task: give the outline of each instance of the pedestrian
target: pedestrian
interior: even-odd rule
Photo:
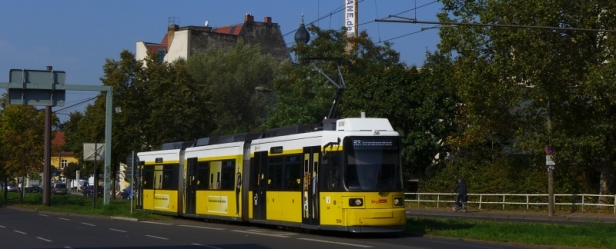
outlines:
[[[456,206],[460,207],[462,206],[461,202],[467,202],[467,187],[465,182],[463,178],[459,178],[456,187],[454,188],[454,192],[457,192],[456,202]]]

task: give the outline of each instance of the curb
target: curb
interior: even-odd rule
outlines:
[[[134,221],[140,221],[136,218],[124,217],[115,216],[111,216],[113,217],[109,217],[114,220],[119,220]]]

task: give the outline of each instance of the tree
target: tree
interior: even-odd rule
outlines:
[[[87,137],[79,128],[79,124],[84,118],[84,114],[80,112],[69,112],[69,118],[62,126],[65,133],[65,143],[64,148],[66,151],[70,151],[74,153],[75,157],[79,159],[80,162],[83,157],[83,143],[86,142],[88,143],[93,141],[84,140],[85,137]]]
[[[614,34],[555,29],[511,28],[491,26],[442,26],[441,31],[441,42],[438,46],[440,53],[453,55],[452,81],[461,100],[460,119],[461,125],[468,127],[461,136],[453,138],[452,142],[462,148],[468,148],[479,145],[483,148],[489,148],[494,155],[501,153],[530,153],[535,158],[534,165],[543,165],[542,158],[546,146],[554,146],[557,151],[558,172],[567,172],[563,168],[571,170],[582,170],[587,165],[598,170],[606,181],[613,176],[616,147],[613,142],[616,138],[611,111],[614,104],[614,86],[607,81],[612,74]],[[444,13],[438,14],[441,21],[451,22],[454,17],[460,22],[471,23],[548,26],[553,27],[597,29],[613,27],[616,22],[615,9],[602,0],[584,1],[480,1],[444,0]],[[600,184],[599,193],[608,193],[614,184]],[[511,149],[511,145],[519,150]]]
[[[63,175],[68,179],[73,180],[77,178],[76,176],[76,172],[79,171],[80,171],[80,178],[84,177],[82,176],[87,176],[86,171],[85,173],[84,168],[81,167],[80,164],[72,162],[73,163],[69,163],[63,170]]]
[[[206,88],[193,77],[190,67],[185,60],[178,60],[172,63],[160,63],[156,60],[157,56],[151,53],[143,63],[148,66],[144,69],[139,84],[135,86],[143,96],[139,108],[142,119],[139,124],[142,132],[141,140],[147,145],[147,149],[159,148],[162,143],[184,141],[194,141],[211,133],[215,126],[210,95]]]
[[[195,81],[197,89],[206,93],[209,102],[202,102],[201,105],[208,104],[213,108],[212,119],[210,120],[215,126],[214,134],[232,134],[257,131],[261,128],[267,114],[268,98],[255,91],[256,86],[271,89],[274,79],[278,73],[279,63],[271,56],[262,54],[259,46],[246,45],[241,41],[231,50],[212,50],[202,54],[194,54],[187,60],[187,66],[191,76]]]
[[[34,106],[18,105],[7,105],[8,101],[6,93],[0,101],[3,109],[0,115],[0,141],[11,141],[0,144],[0,152],[3,156],[3,171],[8,179],[14,180],[18,177],[41,172],[42,166],[44,133],[44,113],[37,110]]]
[[[438,154],[446,155],[449,149],[445,141],[455,129],[453,121],[458,102],[454,89],[446,84],[450,64],[444,55],[431,55],[431,60],[421,72],[415,67],[408,67],[399,61],[399,55],[388,42],[381,45],[374,43],[365,32],[361,32],[358,37],[347,38],[345,30],[322,30],[312,25],[309,29],[315,38],[308,44],[299,43],[290,48],[298,60],[297,64],[284,66],[282,75],[274,81],[278,105],[268,120],[268,127],[278,127],[297,124],[319,124],[329,112],[335,93],[335,87],[315,71],[311,63],[316,63],[330,78],[336,78],[337,73],[335,65],[329,62],[304,60],[313,57],[324,57],[339,58],[343,76],[347,87],[339,105],[336,117],[357,117],[363,111],[369,116],[388,118],[394,129],[401,134],[403,145],[403,164],[405,168],[405,178],[424,177],[426,169],[435,164],[434,156]],[[351,44],[352,50],[347,53],[347,41]]]

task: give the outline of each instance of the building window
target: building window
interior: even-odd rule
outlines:
[[[68,163],[66,159],[62,159],[61,162],[61,167],[62,169],[68,166]]]
[[[166,50],[160,49],[157,52],[158,58],[158,62],[161,63],[164,61],[164,58],[166,54]]]

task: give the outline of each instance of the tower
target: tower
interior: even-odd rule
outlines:
[[[305,28],[303,16],[303,12],[301,21],[300,26],[296,32],[294,36],[295,42],[299,44],[301,42],[305,44],[307,44],[308,43],[310,39],[310,35],[306,28]]]

